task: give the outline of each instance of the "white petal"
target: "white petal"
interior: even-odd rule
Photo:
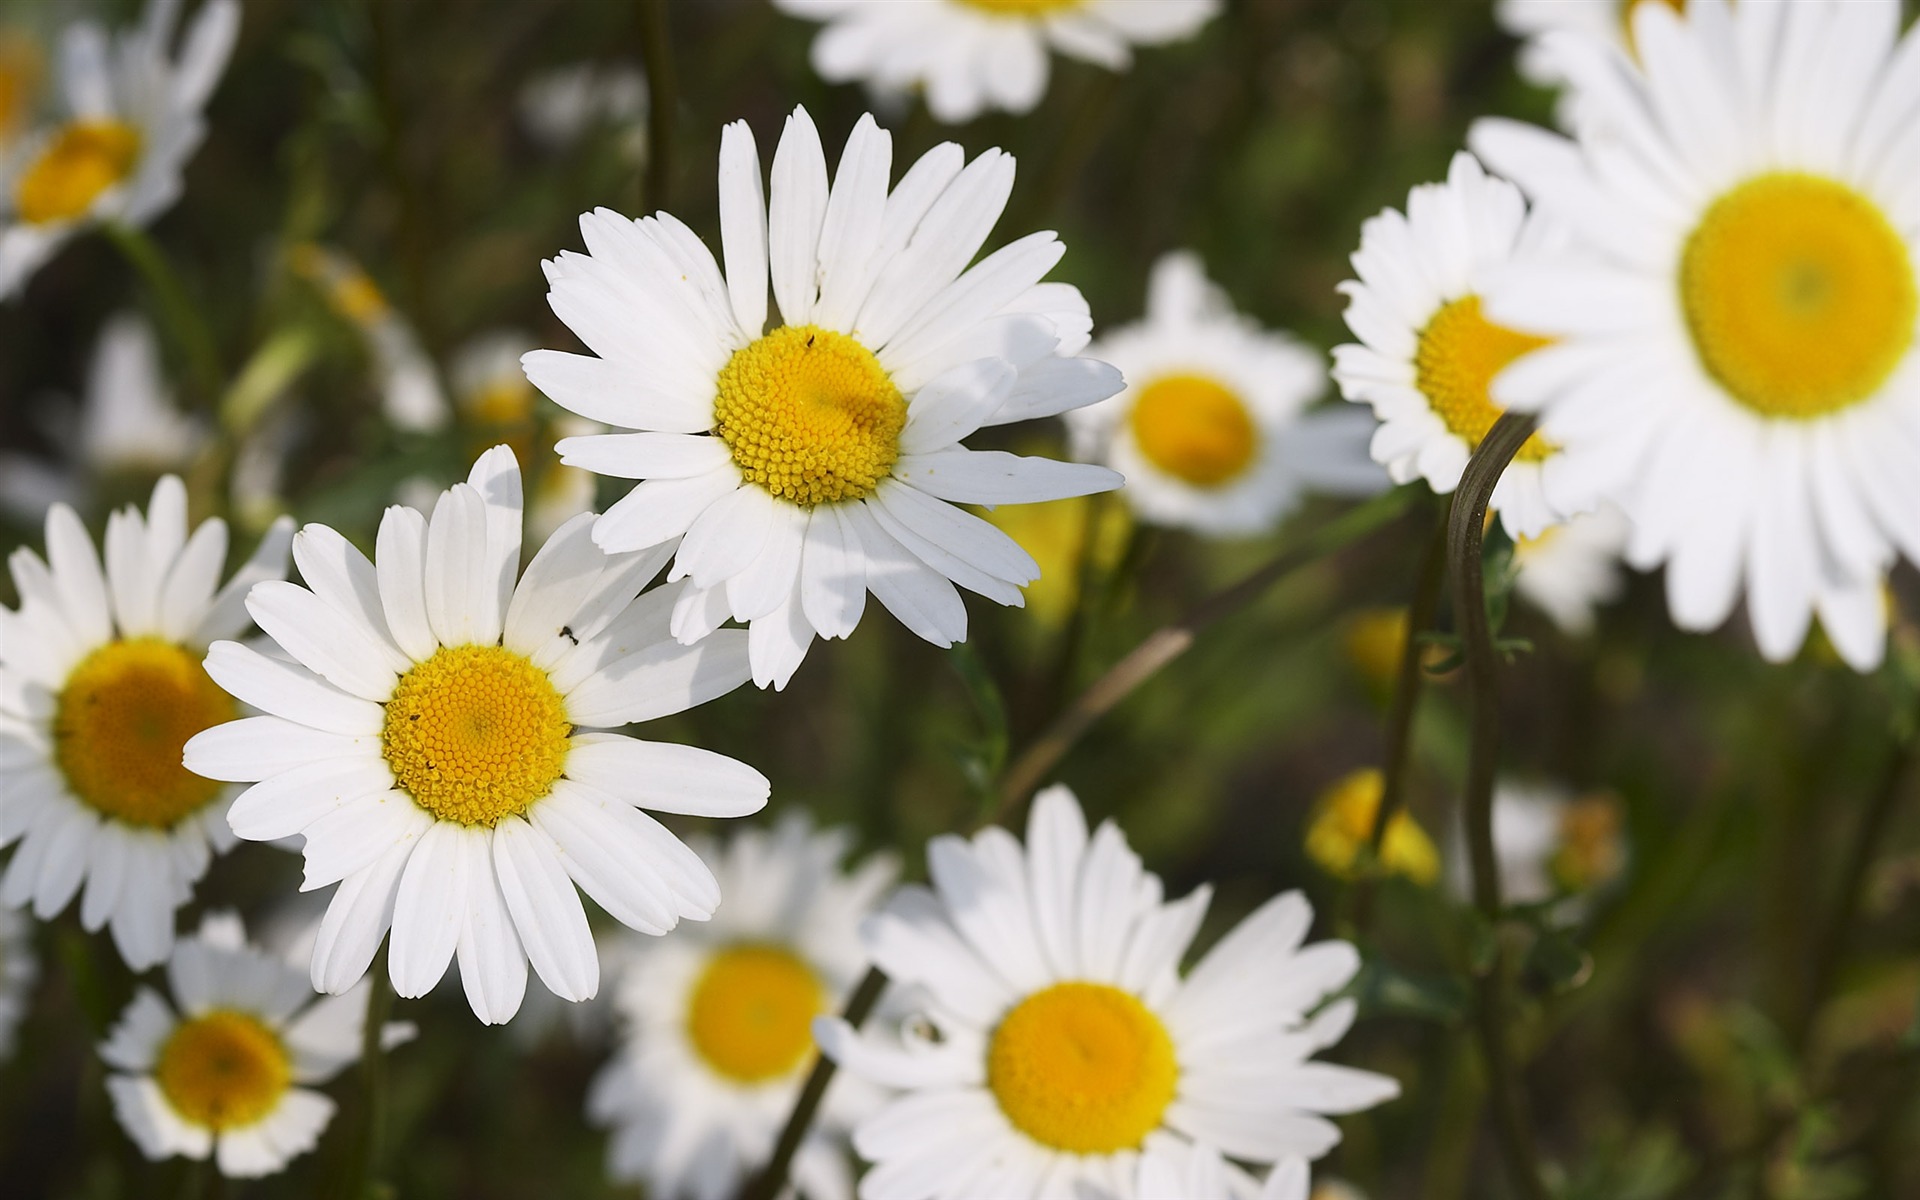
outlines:
[[[758,771],[729,757],[694,746],[644,741],[620,735],[585,733],[574,736],[566,761],[566,776],[639,807],[656,811],[717,818],[747,816],[764,808],[770,793],[770,782]]]
[[[462,986],[475,1015],[485,1024],[504,1024],[518,1011],[525,992],[528,961],[514,926],[493,865],[493,830],[478,828],[465,830],[459,846],[467,861],[465,871],[467,891],[457,949]]]
[[[528,959],[546,987],[563,999],[578,1002],[594,997],[598,989],[600,973],[596,948],[584,909],[550,839],[518,816],[504,820],[494,829],[493,856],[499,884]]]
[[[425,995],[443,977],[452,959],[463,927],[462,911],[466,904],[468,859],[464,851],[465,829],[450,822],[435,822],[416,842],[400,879],[394,907],[392,936],[389,948],[389,970],[397,995],[410,998]]]
[[[427,615],[425,581],[428,522],[416,509],[393,505],[383,514],[376,540],[376,573],[382,608],[390,633],[402,651],[414,661],[424,661],[439,647]]]
[[[338,689],[299,664],[267,656],[239,642],[223,641],[212,644],[203,663],[209,677],[237,699],[262,711],[319,730],[351,736],[374,736],[382,731],[385,714],[382,706]]]

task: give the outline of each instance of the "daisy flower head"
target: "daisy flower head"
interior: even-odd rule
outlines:
[[[863,81],[882,97],[922,91],[930,113],[942,123],[959,124],[992,109],[1021,114],[1033,111],[1046,91],[1052,50],[1117,72],[1129,67],[1133,46],[1166,44],[1190,38],[1220,10],[1218,0],[896,0],[883,4],[854,0],[774,0],[776,7],[792,15],[825,23],[810,52],[815,70],[829,82]]]
[[[360,1056],[368,991],[318,999],[299,970],[249,943],[237,915],[209,914],[197,933],[180,939],[167,962],[167,987],[172,1001],[142,984],[98,1051],[112,1072],[105,1081],[119,1123],[148,1159],[213,1157],[221,1175],[245,1179],[273,1174],[315,1146],[337,1106],[316,1088]]]
[[[49,919],[79,893],[81,924],[91,932],[107,925],[120,956],[136,971],[164,961],[173,943],[173,911],[187,901],[213,855],[234,845],[225,812],[236,790],[195,775],[181,765],[182,746],[197,732],[237,716],[235,704],[200,663],[210,642],[239,635],[250,626],[243,598],[254,583],[284,576],[291,525],[282,521],[269,529],[250,560],[220,587],[228,545],[227,525],[214,518],[188,532],[186,488],[171,474],[158,481],[145,514],[130,505],[108,517],[104,563],[74,510],[56,503],[45,517],[46,560],[23,546],[8,559],[21,608],[0,611],[0,845],[19,842],[0,882],[0,902]]]
[[[669,213],[633,222],[603,208],[580,218],[588,254],[566,252],[546,263],[552,307],[595,355],[536,350],[523,360],[530,379],[565,409],[627,431],[560,441],[562,461],[605,475],[642,480],[595,523],[594,541],[614,553],[680,540],[669,580],[691,579],[674,614],[673,634],[690,644],[731,618],[748,623],[754,683],[784,687],[815,637],[844,638],[858,625],[869,590],[914,633],[942,647],[966,639],[967,615],[954,584],[1013,606],[1038,572],[1032,558],[1002,532],[957,505],[1037,502],[1110,489],[1122,479],[1104,467],[964,448],[960,441],[982,427],[1050,416],[1106,398],[1122,386],[1114,368],[1076,355],[1086,346],[1092,322],[1077,288],[1043,281],[1064,250],[1050,231],[1022,237],[967,268],[1005,206],[1015,174],[1012,157],[991,149],[969,163],[952,143],[930,150],[889,190],[892,139],[868,115],[853,129],[831,187],[818,133],[804,109],[788,118],[764,200],[755,140],[743,121],[727,126],[721,142],[719,184],[725,276],[701,240]],[[768,330],[768,277],[782,322]]]
[[[92,21],[77,21],[64,30],[60,44],[59,83],[67,111],[63,122],[21,135],[0,159],[0,300],[11,295],[76,232],[89,224],[111,221],[137,227],[147,224],[179,199],[185,165],[205,137],[204,107],[226,66],[237,35],[241,8],[236,0],[208,0],[190,22],[175,53],[173,41],[181,0],[150,0],[140,27],[112,36]]]
[[[1562,785],[1501,780],[1493,795],[1492,830],[1504,901],[1514,904],[1538,904],[1599,889],[1616,880],[1627,867],[1627,851],[1620,803],[1615,797],[1602,793],[1578,796]],[[1470,894],[1470,878],[1465,830],[1457,827],[1449,855],[1452,891],[1464,901]]]
[[[1202,1143],[1256,1165],[1320,1156],[1340,1140],[1339,1129],[1323,1115],[1363,1110],[1398,1095],[1397,1083],[1381,1075],[1310,1059],[1344,1035],[1356,1012],[1352,1001],[1321,1002],[1352,979],[1360,963],[1353,946],[1339,941],[1302,946],[1312,912],[1298,891],[1277,897],[1256,910],[1185,973],[1179,968],[1211,899],[1206,886],[1171,904],[1110,821],[1091,833],[1071,792],[1055,786],[1036,797],[1024,847],[1005,829],[933,840],[927,853],[933,887],[905,886],[861,929],[867,952],[920,1013],[902,1028],[903,1044],[884,1033],[858,1033],[837,1017],[815,1022],[821,1049],[848,1073],[904,1092],[854,1129],[854,1148],[874,1165],[859,1185],[863,1200],[939,1200],[946,1197],[1053,1194],[1136,1200],[1142,1149]]]
[[[1488,175],[1470,154],[1456,154],[1444,183],[1419,185],[1410,192],[1406,213],[1388,209],[1363,224],[1361,246],[1351,258],[1357,279],[1340,285],[1349,302],[1344,318],[1359,342],[1335,348],[1333,375],[1347,400],[1369,404],[1380,423],[1371,442],[1371,454],[1399,484],[1423,477],[1437,494],[1452,493],[1469,458],[1503,411],[1489,396],[1489,382],[1508,364],[1547,342],[1488,319],[1481,296],[1490,278],[1508,263],[1531,256],[1552,239],[1542,222],[1531,216],[1517,187]],[[1527,441],[1497,485],[1491,500],[1507,531],[1516,538],[1535,535],[1559,518],[1543,494],[1541,476],[1556,447],[1538,434]]]
[[[878,855],[843,873],[841,866],[851,840],[846,830],[814,830],[804,816],[792,815],[771,829],[736,832],[722,850],[708,854],[727,900],[710,923],[636,947],[614,1002],[624,1031],[622,1046],[596,1079],[588,1099],[589,1118],[612,1129],[607,1162],[615,1179],[645,1182],[650,1196],[730,1197],[769,1154],[815,1057],[812,1020],[837,1009],[867,966],[857,928],[897,873],[893,859]],[[793,1180],[799,1195],[814,1200],[852,1196],[847,1140],[852,1125],[876,1107],[882,1094],[870,1084],[851,1079],[833,1089],[794,1159]]]
[[[576,1002],[596,994],[600,966],[576,885],[618,921],[652,935],[711,915],[720,897],[710,870],[644,809],[730,817],[758,811],[768,797],[767,779],[742,763],[691,746],[650,742],[606,730],[679,712],[729,692],[747,679],[745,635],[735,630],[685,648],[666,634],[676,587],[638,594],[664,563],[667,550],[608,557],[590,541],[591,513],[567,522],[520,573],[522,485],[512,453],[502,445],[480,456],[467,480],[442,493],[430,519],[412,508],[389,507],[380,525],[373,562],[328,526],[306,525],[292,545],[305,587],[282,581],[254,588],[245,603],[282,657],[226,641],[211,647],[206,670],[224,689],[266,713],[209,729],[186,746],[187,767],[210,778],[252,783],[231,808],[232,832],[249,841],[304,835],[305,891],[338,884],[312,950],[312,984],[337,994],[361,979],[390,927],[388,971],[399,996],[424,996],[456,959],[470,1007],[487,1024],[511,1019],[524,996],[528,963],[553,993]]]
[[[1613,505],[1606,505],[1550,527],[1531,537],[1516,540],[1513,550],[1513,588],[1520,598],[1549,617],[1566,635],[1584,638],[1593,631],[1596,609],[1618,598],[1625,587],[1622,557],[1631,529],[1624,515]]]
[[[0,1062],[10,1056],[15,1044],[15,1030],[31,1005],[31,991],[38,978],[38,965],[33,946],[32,924],[28,918],[13,908],[0,908]]]
[[[1325,367],[1320,355],[1287,334],[1266,330],[1234,311],[1226,293],[1207,279],[1200,259],[1189,251],[1163,255],[1151,272],[1145,321],[1105,334],[1090,347],[1089,355],[1116,365],[1128,381],[1125,390],[1111,399],[1066,414],[1076,457],[1111,465],[1129,480],[1123,494],[1143,520],[1219,536],[1258,534],[1272,529],[1309,488],[1353,495],[1383,491],[1391,482],[1367,454],[1373,422],[1344,406],[1326,413],[1303,413],[1325,387]]]
[[[1225,1159],[1218,1150],[1204,1143],[1184,1143],[1169,1139],[1151,1139],[1140,1159],[1137,1190],[1138,1200],[1309,1200],[1310,1172],[1305,1158],[1287,1157],[1275,1165],[1262,1182]]]
[[[1567,252],[1509,265],[1488,291],[1489,316],[1556,343],[1514,365],[1495,382],[1498,402],[1541,414],[1541,435],[1565,447],[1547,467],[1548,498],[1569,511],[1611,498],[1633,521],[1626,559],[1642,570],[1663,564],[1670,611],[1682,629],[1708,631],[1725,621],[1743,592],[1759,651],[1776,662],[1796,653],[1816,612],[1839,653],[1858,670],[1871,670],[1884,656],[1886,620],[1880,582],[1898,554],[1920,561],[1920,109],[1920,34],[1900,35],[1901,7],[1895,0],[1783,5],[1696,0],[1683,16],[1655,3],[1634,10],[1635,59],[1578,37],[1548,39],[1582,106],[1574,139],[1508,121],[1481,121],[1471,132],[1476,152],[1519,185],[1568,238]]]

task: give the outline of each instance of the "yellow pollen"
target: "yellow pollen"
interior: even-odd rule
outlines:
[[[782,500],[803,506],[863,499],[887,476],[899,452],[898,443],[907,415],[906,401],[871,351],[849,336],[807,325],[778,328],[735,353],[718,375],[714,433],[724,440],[745,478]]]
[[[15,204],[19,219],[30,224],[42,224],[82,217],[100,195],[126,178],[136,164],[142,143],[138,130],[115,120],[76,121],[64,126],[20,177],[15,188]]]
[[[1495,376],[1518,357],[1548,344],[1549,340],[1508,329],[1484,319],[1479,296],[1468,296],[1445,304],[1421,331],[1416,352],[1416,386],[1449,431],[1476,448],[1503,412],[1490,398],[1489,387]],[[1537,434],[1526,441],[1516,457],[1520,461],[1537,463],[1549,457],[1554,448]]]
[[[546,673],[518,654],[498,646],[464,645],[442,648],[403,675],[386,707],[383,751],[398,784],[421,807],[439,819],[471,826],[494,826],[504,818],[520,814],[550,791],[565,765],[572,728],[563,701]]]
[[[1370,852],[1372,831],[1384,793],[1384,778],[1378,769],[1362,769],[1336,782],[1318,801],[1309,822],[1305,845],[1308,856],[1334,877],[1351,880],[1363,875],[1366,855]],[[1378,859],[1379,867],[1388,874],[1398,874],[1424,886],[1433,883],[1439,877],[1440,863],[1437,847],[1404,807],[1388,821]]]
[[[1083,6],[1086,0],[958,0],[961,4],[996,16],[1034,18],[1072,10]]]
[[[733,946],[717,953],[699,977],[688,1004],[687,1033],[697,1053],[716,1073],[740,1083],[755,1084],[786,1077],[810,1057],[813,1047],[811,1028],[813,1018],[827,1012],[828,995],[814,971],[800,958],[780,946],[747,943]]]
[[[253,1015],[231,1010],[215,1010],[180,1023],[161,1048],[154,1072],[155,1081],[176,1113],[191,1124],[218,1130],[254,1125],[274,1110],[289,1087],[292,1076],[291,1058],[278,1035]]]
[[[1129,415],[1130,430],[1143,455],[1157,468],[1193,486],[1205,488],[1219,487],[1239,477],[1254,460],[1260,437],[1246,406],[1235,392],[1209,377],[1182,374],[1162,377],[1144,386]]]
[[[1071,1153],[1103,1154],[1138,1148],[1146,1135],[1157,1127],[1175,1092],[1179,1069],[1171,1040],[1162,1022],[1135,997],[1107,984],[1067,981],[1030,995],[1007,1014],[993,1034],[988,1050],[987,1083],[1002,1110],[1017,1128],[1044,1146]]]
[[[183,744],[200,731],[236,718],[234,701],[207,676],[197,656],[174,644],[151,637],[110,642],[93,651],[71,671],[60,693],[52,723],[55,758],[75,798],[105,815],[135,825],[165,829],[214,800],[223,785],[189,772],[182,764]]]
[[[1611,796],[1600,794],[1580,798],[1569,804],[1560,816],[1559,845],[1550,862],[1550,871],[1554,878],[1571,891],[1589,890],[1612,881],[1624,869],[1626,856],[1622,826],[1623,818],[1619,802]]]
[[[1680,266],[1680,288],[1686,319],[1702,364],[1736,401],[1765,417],[1809,419],[1844,409],[1873,395],[1914,344],[1916,315],[1915,264],[1901,236],[1871,201],[1843,184],[1807,174],[1784,172],[1755,177],[1717,198],[1688,239]]]

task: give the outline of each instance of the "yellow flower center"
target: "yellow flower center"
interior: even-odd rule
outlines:
[[[52,724],[55,759],[75,797],[98,812],[130,824],[164,829],[213,800],[223,785],[188,771],[181,763],[184,743],[203,729],[235,719],[234,701],[208,677],[196,656],[177,645],[151,637],[110,642],[94,650],[73,669],[59,695]]]
[[[687,1031],[696,1052],[716,1073],[742,1084],[762,1083],[788,1075],[810,1056],[814,1046],[811,1030],[813,1018],[827,1011],[828,994],[812,968],[795,954],[779,946],[748,943],[733,946],[716,954],[697,980],[688,1006]]]
[[[400,788],[437,819],[490,828],[506,817],[518,815],[548,793],[564,770],[572,729],[563,700],[547,675],[522,656],[498,646],[466,645],[442,648],[403,675],[386,707],[383,735],[384,753]]]
[[[1371,848],[1372,831],[1384,793],[1384,777],[1377,769],[1363,769],[1340,780],[1321,797],[1310,819],[1305,845],[1306,853],[1323,869],[1340,879],[1355,879],[1363,873],[1363,863]],[[1379,853],[1378,865],[1387,873],[1401,875],[1423,886],[1437,880],[1440,869],[1439,853],[1430,838],[1404,807],[1388,821]]]
[[[1160,470],[1196,487],[1209,488],[1224,485],[1239,476],[1253,460],[1260,437],[1246,406],[1235,392],[1207,376],[1173,375],[1154,380],[1142,389],[1128,417],[1132,434],[1143,455]]]
[[[802,506],[862,499],[872,493],[894,464],[908,409],[904,399],[873,353],[849,336],[807,325],[778,328],[735,353],[718,375],[714,432],[725,441],[744,477],[780,499]]]
[[[1617,801],[1605,795],[1583,797],[1569,804],[1561,815],[1559,845],[1550,863],[1550,870],[1555,879],[1572,891],[1587,890],[1606,884],[1619,875],[1625,864],[1621,810]]]
[[[19,218],[30,225],[73,219],[84,215],[100,195],[126,178],[131,172],[139,156],[142,141],[138,130],[119,121],[74,121],[61,129],[16,183],[15,202]]]
[[[1138,1148],[1146,1135],[1157,1127],[1175,1093],[1178,1071],[1173,1045],[1163,1023],[1135,997],[1110,985],[1067,981],[1033,994],[1010,1011],[995,1031],[988,1049],[987,1083],[1002,1110],[1016,1127],[1044,1146],[1071,1153],[1104,1154]]]
[[[998,16],[1034,18],[1071,10],[1083,6],[1087,0],[958,0],[963,5]]]
[[[1520,356],[1548,344],[1549,340],[1515,331],[1488,321],[1482,314],[1479,296],[1469,296],[1450,302],[1437,311],[1420,334],[1415,359],[1417,387],[1449,431],[1476,448],[1503,412],[1490,398],[1489,388],[1494,376]],[[1527,439],[1516,457],[1520,461],[1539,462],[1549,457],[1555,448],[1537,435]]]
[[[1904,240],[1871,201],[1843,184],[1806,174],[1783,172],[1754,177],[1716,199],[1690,236],[1680,264],[1680,290],[1688,325],[1703,366],[1739,403],[1766,417],[1808,419],[1844,409],[1873,395],[1915,342],[1916,269]]]
[[[215,1010],[181,1023],[162,1046],[154,1072],[155,1081],[176,1113],[189,1123],[218,1130],[242,1127],[256,1123],[273,1111],[291,1084],[292,1060],[279,1036],[253,1015],[231,1010]]]

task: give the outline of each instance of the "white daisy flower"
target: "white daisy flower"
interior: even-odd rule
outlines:
[[[1593,630],[1596,608],[1617,599],[1626,585],[1621,559],[1631,530],[1625,517],[1614,506],[1607,505],[1548,528],[1533,537],[1517,539],[1513,550],[1514,588],[1522,600],[1547,615],[1563,632],[1576,637],[1586,637]]]
[[[646,118],[649,102],[645,75],[636,66],[581,62],[547,70],[528,80],[519,90],[515,105],[518,122],[536,142],[549,151],[566,150],[594,127],[604,124],[622,129],[621,150],[631,162],[644,159],[646,148]]]
[[[0,908],[0,1063],[12,1055],[16,1028],[31,1006],[31,993],[38,976],[38,965],[33,945],[33,926],[29,919],[12,908]]]
[[[731,617],[748,623],[755,684],[785,686],[815,637],[847,637],[859,622],[868,589],[913,632],[943,647],[966,638],[967,620],[955,583],[1011,606],[1038,569],[1017,543],[958,504],[1023,503],[1108,490],[1122,481],[1103,467],[965,449],[959,442],[980,427],[1054,415],[1116,393],[1121,377],[1108,365],[1074,356],[1087,344],[1091,318],[1077,288],[1041,281],[1064,251],[1051,232],[1028,235],[966,269],[1003,209],[1015,176],[1012,157],[993,149],[966,165],[952,143],[930,150],[889,193],[891,137],[868,116],[855,125],[831,189],[818,133],[804,110],[794,110],[774,159],[770,200],[763,203],[758,151],[743,121],[724,130],[718,175],[726,278],[700,239],[668,213],[634,222],[603,208],[580,218],[589,254],[564,253],[546,264],[552,308],[599,357],[538,349],[524,359],[528,377],[565,409],[634,432],[566,439],[557,446],[566,464],[641,482],[597,521],[594,540],[611,553],[682,540],[669,579],[692,579],[674,615],[673,634],[691,644]],[[769,274],[783,324],[767,332]]]
[[[1204,1143],[1184,1143],[1172,1138],[1150,1137],[1140,1158],[1137,1191],[1138,1200],[1309,1200],[1310,1174],[1307,1160],[1297,1157],[1282,1159],[1261,1182],[1226,1160],[1219,1151]]]
[[[1389,208],[1363,224],[1361,245],[1351,260],[1358,279],[1339,286],[1349,300],[1345,320],[1360,343],[1335,348],[1333,374],[1347,400],[1369,404],[1380,421],[1370,451],[1398,484],[1423,477],[1437,494],[1452,493],[1471,454],[1502,413],[1489,396],[1489,383],[1503,367],[1546,341],[1486,319],[1481,296],[1489,280],[1510,262],[1536,255],[1547,236],[1542,222],[1529,216],[1520,191],[1508,182],[1488,177],[1471,154],[1455,155],[1446,183],[1419,185],[1410,192],[1406,214]],[[1497,485],[1491,500],[1508,532],[1516,538],[1536,535],[1559,518],[1542,494],[1541,471],[1555,447],[1537,435],[1529,439]]]
[[[1310,489],[1360,496],[1387,489],[1391,480],[1367,455],[1374,422],[1344,405],[1328,412],[1304,413],[1325,387],[1326,369],[1321,356],[1288,334],[1269,331],[1234,311],[1227,294],[1207,279],[1200,258],[1186,251],[1162,256],[1150,275],[1146,319],[1103,336],[1089,348],[1090,356],[1117,366],[1129,382],[1119,396],[1066,414],[1076,457],[1109,464],[1129,480],[1122,494],[1144,520],[1218,536],[1257,534],[1271,530]]]
[[[434,433],[445,426],[452,415],[433,361],[422,348],[410,324],[393,307],[370,275],[357,263],[338,251],[311,242],[294,247],[288,258],[292,269],[319,289],[332,310],[355,326],[364,339],[378,382],[383,413],[394,428],[413,433]]]
[[[203,1160],[211,1154],[221,1175],[243,1179],[273,1174],[314,1147],[335,1112],[335,1102],[311,1086],[325,1082],[361,1055],[368,990],[318,1000],[299,969],[249,944],[237,915],[209,915],[196,934],[180,939],[166,967],[173,1004],[152,988],[142,985],[98,1051],[113,1072],[105,1081],[119,1123],[149,1160],[181,1156]]]
[[[860,1181],[863,1200],[941,1200],[948,1197],[1041,1194],[1136,1200],[1140,1150],[1150,1143],[1206,1143],[1237,1159],[1263,1164],[1322,1155],[1340,1139],[1339,1128],[1319,1114],[1356,1112],[1398,1095],[1398,1084],[1383,1075],[1310,1060],[1345,1034],[1356,1013],[1352,1000],[1319,1005],[1354,976],[1360,961],[1352,945],[1335,941],[1301,947],[1312,913],[1298,891],[1279,896],[1253,913],[1184,975],[1178,969],[1211,898],[1207,887],[1171,904],[1110,821],[1091,834],[1073,794],[1058,786],[1036,796],[1025,848],[1005,829],[933,840],[927,854],[934,888],[904,887],[861,931],[869,955],[925,1014],[905,1049],[829,1017],[815,1023],[822,1050],[855,1076],[906,1091],[855,1129],[854,1148],[876,1166]]]
[[[947,125],[965,122],[990,109],[1026,114],[1034,109],[1047,89],[1050,50],[1119,72],[1130,65],[1133,45],[1164,45],[1191,37],[1220,10],[1219,0],[893,0],[885,4],[854,0],[774,0],[776,7],[792,15],[827,24],[811,46],[814,69],[828,82],[864,81],[881,96],[923,91],[931,115]]]
[[[665,630],[678,588],[639,594],[672,549],[608,557],[590,542],[591,513],[567,523],[520,574],[522,484],[511,451],[500,445],[480,457],[467,481],[442,494],[430,520],[412,508],[388,508],[370,561],[330,527],[309,524],[294,538],[293,553],[307,587],[281,582],[255,587],[246,607],[292,662],[225,641],[210,648],[206,670],[225,689],[268,714],[208,729],[186,745],[186,766],[210,778],[256,783],[233,803],[232,832],[251,841],[305,835],[305,891],[338,883],[313,952],[312,981],[321,991],[341,993],[364,975],[390,926],[389,973],[399,996],[424,996],[456,956],[469,1003],[483,1022],[504,1023],[520,1008],[529,960],[548,989],[571,1001],[596,993],[600,967],[576,884],[619,921],[653,935],[712,914],[720,895],[710,870],[642,809],[732,817],[758,811],[769,796],[767,779],[744,764],[695,747],[643,741],[605,730],[682,711],[730,691],[747,680],[745,633],[721,633],[691,649],[674,643]]]
[[[615,1002],[626,1037],[615,1058],[597,1077],[588,1099],[589,1117],[613,1131],[608,1153],[609,1174],[622,1181],[644,1181],[650,1197],[729,1197],[767,1159],[814,1059],[813,1019],[836,1009],[867,968],[857,928],[897,873],[891,857],[872,857],[848,874],[840,870],[851,840],[846,830],[814,831],[805,817],[793,814],[770,831],[743,830],[720,852],[708,854],[727,900],[710,924],[636,947]],[[846,1139],[853,1124],[878,1106],[882,1093],[856,1080],[832,1090],[793,1162],[793,1184],[807,1200],[838,1200],[854,1193]]]
[[[1557,784],[1500,780],[1493,794],[1492,829],[1504,903],[1539,904],[1576,893],[1588,892],[1612,882],[1625,870],[1627,853],[1620,804],[1605,793],[1578,797],[1569,789]],[[1450,849],[1449,880],[1453,893],[1464,901],[1471,896],[1471,874],[1465,828],[1456,825]]]
[[[176,58],[172,47],[180,0],[150,0],[141,25],[112,39],[101,26],[86,20],[69,25],[62,35],[59,74],[68,114],[63,124],[22,136],[0,160],[0,300],[12,295],[72,235],[89,224],[112,221],[138,227],[149,223],[179,199],[185,165],[206,135],[203,108],[223,72],[237,36],[241,10],[237,0],[207,0],[186,30]]]
[[[177,409],[162,371],[159,349],[152,328],[145,319],[131,312],[118,314],[107,322],[96,343],[78,412],[64,411],[61,416],[75,418],[70,425],[60,422],[69,461],[59,469],[15,453],[0,456],[0,507],[30,514],[37,520],[56,501],[84,506],[99,479],[119,473],[182,471],[197,455],[208,437],[205,424]]]
[[[46,521],[47,561],[23,547],[8,559],[22,607],[0,611],[0,845],[19,841],[0,883],[0,902],[50,919],[79,892],[81,923],[90,931],[109,925],[118,952],[137,971],[164,960],[173,944],[173,910],[186,902],[212,856],[233,846],[225,811],[235,792],[181,767],[182,746],[193,734],[238,715],[234,704],[200,665],[206,646],[249,628],[243,598],[255,583],[284,576],[291,525],[283,522],[269,529],[250,561],[219,588],[229,538],[224,521],[209,519],[188,534],[186,490],[178,477],[166,475],[156,485],[145,517],[131,505],[109,516],[105,537],[105,568],[77,514],[63,504],[49,510]]]
[[[1544,469],[1548,498],[1567,511],[1611,498],[1633,519],[1627,561],[1643,570],[1665,563],[1669,608],[1681,628],[1708,631],[1724,622],[1744,589],[1759,650],[1776,662],[1796,652],[1816,611],[1839,653],[1858,670],[1872,669],[1884,655],[1886,616],[1880,582],[1899,553],[1920,562],[1920,113],[1920,34],[1899,39],[1900,7],[1894,0],[1781,5],[1698,0],[1683,19],[1661,4],[1640,5],[1633,18],[1638,61],[1577,37],[1549,39],[1584,105],[1577,141],[1511,122],[1480,122],[1472,132],[1475,148],[1524,189],[1580,253],[1513,264],[1489,289],[1490,315],[1558,341],[1502,374],[1494,390],[1501,403],[1540,413],[1542,435],[1565,447]]]

